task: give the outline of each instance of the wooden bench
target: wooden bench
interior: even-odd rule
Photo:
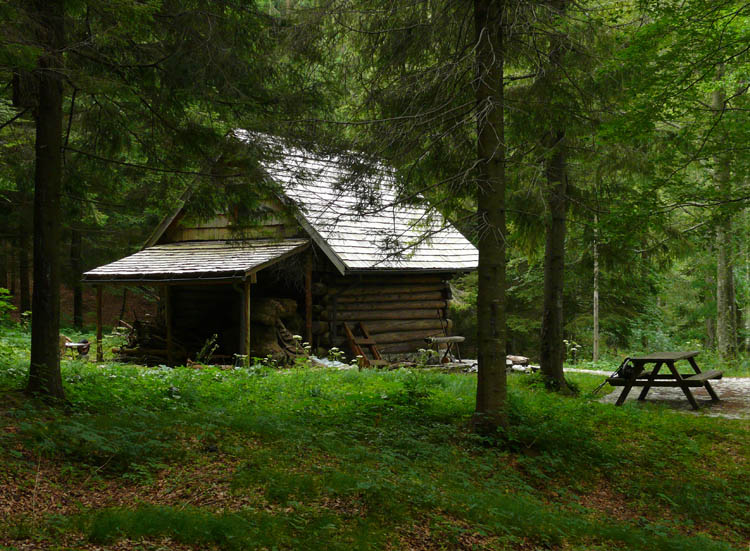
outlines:
[[[717,370],[701,371],[695,361],[698,351],[689,352],[658,352],[644,356],[628,358],[632,367],[626,376],[616,375],[608,378],[606,382],[613,386],[619,386],[623,387],[622,393],[616,402],[618,406],[624,403],[632,387],[643,387],[638,399],[644,401],[651,387],[681,388],[693,409],[699,409],[698,404],[689,388],[705,387],[713,402],[718,402],[719,398],[710,384],[709,380],[717,380],[722,378],[723,372]],[[691,374],[681,374],[675,366],[675,361],[686,360],[695,372]],[[653,370],[645,372],[644,367],[651,363],[655,364]],[[660,373],[661,368],[666,365],[670,373]]]

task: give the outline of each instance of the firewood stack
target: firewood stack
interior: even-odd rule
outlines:
[[[251,308],[251,355],[257,357],[271,357],[278,362],[287,362],[297,349],[301,350],[301,346],[295,346],[293,336],[288,327],[298,328],[302,325],[297,310],[297,301],[289,298],[259,298],[253,301]]]

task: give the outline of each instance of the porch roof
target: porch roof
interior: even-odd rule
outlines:
[[[311,244],[309,239],[286,239],[280,240],[192,241],[155,245],[111,263],[94,269],[83,274],[83,281],[91,283],[137,283],[223,281],[242,281],[252,274],[306,249]]]

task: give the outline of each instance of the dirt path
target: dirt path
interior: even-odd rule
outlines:
[[[677,388],[652,388],[645,401],[664,404],[674,409],[694,414],[701,414],[711,416],[738,419],[750,419],[750,378],[724,378],[717,381],[711,381],[711,385],[718,395],[721,401],[717,403],[712,403],[708,394],[703,387],[691,389],[701,409],[697,411],[692,410],[681,389]],[[617,387],[603,398],[599,402],[614,404],[621,392],[621,388]],[[633,388],[627,398],[628,403],[636,400],[641,390],[640,388]]]

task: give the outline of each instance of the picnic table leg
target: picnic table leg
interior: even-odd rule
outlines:
[[[667,365],[670,370],[679,384],[683,392],[694,410],[698,410],[699,406],[691,391],[689,387],[684,383],[682,378],[675,366],[674,361],[668,360]]]
[[[629,378],[624,386],[622,391],[615,404],[617,406],[622,405],[625,401],[637,378],[638,374],[637,372],[633,372],[635,373]]]
[[[646,397],[652,385],[656,378],[656,376],[660,370],[664,362],[659,362],[655,364],[655,365],[649,377],[648,376],[648,381],[644,386],[638,398],[639,401],[645,400]]]
[[[704,386],[709,394],[713,402],[719,402],[720,400],[718,396],[712,387],[709,381],[704,381]],[[689,363],[697,374],[702,373],[698,366],[694,358],[688,358]]]

